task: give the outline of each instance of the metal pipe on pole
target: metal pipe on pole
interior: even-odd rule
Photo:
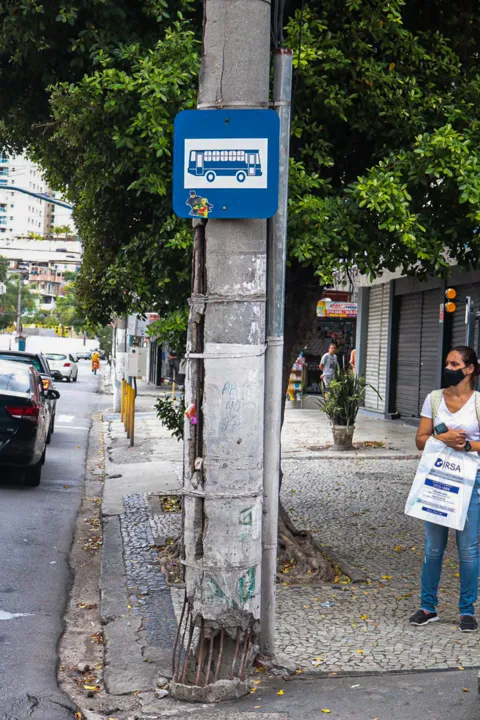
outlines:
[[[265,375],[264,477],[263,534],[260,649],[264,654],[273,655],[275,650],[276,565],[277,549],[282,405],[284,401],[282,390],[285,296],[285,280],[287,245],[287,218],[292,81],[292,53],[290,49],[280,48],[275,51],[273,62],[274,72],[273,102],[280,119],[280,154],[278,211],[269,224],[267,262],[267,343]]]
[[[22,306],[22,293],[24,280],[24,276],[22,272],[19,273],[18,289],[17,308],[16,329],[18,348],[21,351],[25,350],[25,340],[22,336],[22,324],[21,320]]]

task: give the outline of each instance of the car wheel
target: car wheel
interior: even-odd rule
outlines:
[[[210,171],[206,173],[205,177],[207,181],[207,182],[211,183],[215,181],[216,176],[215,172],[211,171]]]
[[[77,382],[78,377],[78,373],[73,379],[73,382]]]
[[[245,181],[246,177],[246,173],[244,171],[240,171],[236,173],[236,178],[239,183],[243,183]]]
[[[70,376],[66,378],[66,379],[69,384],[72,380],[71,376]]]
[[[25,486],[30,487],[36,487],[40,485],[41,477],[42,467],[44,460],[45,454],[45,450],[42,458],[37,464],[31,467],[26,469],[24,482]]]

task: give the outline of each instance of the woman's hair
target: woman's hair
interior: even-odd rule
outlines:
[[[459,346],[452,348],[451,352],[455,351],[460,355],[466,367],[473,365],[474,369],[474,372],[471,376],[471,384],[473,388],[475,386],[475,382],[476,376],[480,374],[480,365],[475,351],[471,347],[467,346]]]

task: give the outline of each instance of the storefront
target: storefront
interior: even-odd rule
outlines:
[[[304,350],[305,366],[305,372],[304,393],[309,394],[321,394],[320,373],[319,366],[321,358],[328,350],[330,344],[335,343],[337,347],[337,357],[340,367],[347,369],[349,364],[351,352],[355,344],[357,309],[357,303],[333,300],[329,297],[321,299],[317,306],[317,334]]]

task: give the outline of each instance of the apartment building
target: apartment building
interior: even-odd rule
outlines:
[[[54,226],[71,226],[73,235],[75,231],[71,211],[65,208],[58,207],[44,200],[13,190],[5,189],[12,186],[49,197],[58,197],[58,194],[50,190],[43,178],[41,169],[24,155],[10,155],[0,152],[0,240],[5,237],[27,237],[32,234],[43,237],[50,237]]]

